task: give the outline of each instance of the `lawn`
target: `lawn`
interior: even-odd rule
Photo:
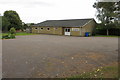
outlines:
[[[31,33],[21,32],[17,32],[16,35],[17,36],[30,35],[35,35],[37,34]],[[11,33],[2,33],[1,35],[0,33],[0,38],[2,38],[2,36],[3,36]]]
[[[35,35],[37,34],[31,33],[22,32],[18,32],[17,31],[16,36],[28,35]],[[2,35],[6,35],[11,33],[2,33]]]

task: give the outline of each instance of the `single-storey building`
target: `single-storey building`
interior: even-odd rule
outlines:
[[[90,19],[76,19],[62,20],[49,20],[33,25],[32,26],[32,33],[47,34],[51,34],[62,35],[77,36],[85,36],[85,32],[90,32],[90,34],[92,34],[94,29],[96,25],[96,21],[92,18]]]

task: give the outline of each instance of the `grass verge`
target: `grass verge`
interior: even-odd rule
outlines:
[[[20,32],[18,32],[17,31],[16,36],[20,36],[29,35],[37,35],[33,33]],[[3,38],[1,37],[9,34],[11,33],[4,33],[0,34],[0,39]]]
[[[35,35],[37,34],[31,33],[22,32],[18,32],[17,31],[16,36],[28,35]],[[11,33],[2,33],[2,35],[6,35]]]
[[[74,80],[76,78],[100,78],[101,80],[105,78],[118,78],[118,66],[114,65],[115,66],[102,67],[94,71],[86,73],[82,73],[84,74],[74,76],[66,80]]]

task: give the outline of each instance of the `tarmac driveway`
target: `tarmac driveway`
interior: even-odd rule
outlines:
[[[67,77],[83,73],[84,72],[85,72],[96,69],[98,67],[107,65],[112,63],[117,62],[118,52],[118,38],[104,37],[76,37],[66,36],[46,35],[34,35],[30,36],[17,36],[17,38],[16,39],[4,40],[2,41],[3,45],[2,48],[3,52],[2,60],[3,64],[2,65],[3,73],[3,77],[6,78],[42,78],[51,77],[49,78],[58,77]]]

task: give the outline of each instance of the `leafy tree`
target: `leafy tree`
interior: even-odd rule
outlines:
[[[36,23],[30,23],[30,25],[34,25]]]
[[[8,31],[8,26],[9,28],[10,23],[3,15],[2,18],[2,31]]]
[[[100,28],[102,28],[106,29],[107,33],[108,36],[109,34],[109,29],[114,28],[120,28],[118,20],[119,17],[118,16],[120,13],[119,14],[120,8],[119,9],[120,5],[119,2],[97,2],[95,3],[94,3],[93,7],[97,9],[97,16],[95,16],[99,19],[97,20],[100,20],[102,25],[104,26]]]
[[[25,29],[29,27],[26,23],[22,22],[22,30]]]
[[[28,28],[28,25],[26,24],[24,24],[24,29]]]
[[[13,27],[13,26],[18,30],[20,30],[22,27],[22,21],[21,21],[19,16],[17,12],[16,11],[8,10],[10,11],[5,11],[4,14],[5,19],[6,17],[6,21],[7,19],[10,24],[8,27],[8,30],[11,30],[9,29]]]
[[[0,34],[2,30],[2,17],[0,13]]]

